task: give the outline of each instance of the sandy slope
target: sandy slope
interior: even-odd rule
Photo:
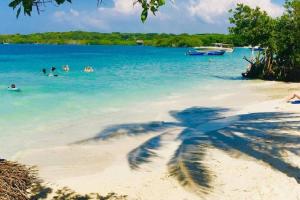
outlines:
[[[32,149],[16,154],[15,159],[24,163],[37,165],[41,175],[46,181],[55,186],[67,186],[81,193],[98,192],[104,194],[111,192],[128,195],[130,199],[147,199],[151,200],[166,199],[231,199],[300,199],[300,186],[296,180],[300,178],[300,118],[300,105],[285,104],[281,99],[290,92],[289,88],[297,88],[295,84],[283,84],[271,82],[265,83],[258,82],[243,86],[243,91],[235,89],[218,92],[204,100],[200,99],[191,101],[190,98],[157,103],[148,106],[147,110],[158,111],[155,119],[164,122],[155,126],[164,126],[166,122],[173,123],[177,120],[170,121],[170,116],[161,110],[174,109],[178,110],[194,106],[213,107],[221,107],[231,109],[218,117],[208,115],[212,119],[208,121],[201,121],[202,114],[197,109],[179,112],[182,125],[163,128],[153,128],[146,134],[138,134],[134,136],[125,136],[130,128],[122,130],[113,130],[118,132],[117,137],[105,141],[91,140],[76,144],[40,149]],[[170,176],[170,163],[182,141],[177,137],[184,131],[197,132],[202,138],[191,149],[188,142],[179,158],[178,166],[184,176],[184,181],[178,181],[177,176]],[[143,144],[148,144],[155,136],[159,137],[160,144],[158,148],[150,150],[152,156],[146,159],[148,161],[139,163],[137,168],[130,168],[129,155],[136,156],[143,147]],[[134,127],[134,131],[141,133],[149,126]],[[192,143],[200,138],[190,138],[189,132],[185,137]],[[191,163],[186,163],[189,154],[195,154]],[[204,179],[197,182],[199,177],[193,177],[192,174],[199,174]],[[204,172],[194,171],[200,168]],[[129,154],[134,150],[135,154]],[[181,185],[185,181],[185,186]]]

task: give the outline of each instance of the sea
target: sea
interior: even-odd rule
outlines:
[[[68,127],[84,125],[91,120],[100,122],[107,121],[111,118],[117,119],[120,111],[125,109],[134,108],[138,105],[147,105],[147,102],[159,102],[167,97],[181,94],[202,95],[205,99],[205,93],[192,94],[195,88],[221,87],[225,84],[238,84],[243,81],[240,73],[246,70],[247,64],[243,59],[244,56],[251,56],[251,50],[237,47],[233,53],[226,53],[222,56],[186,56],[187,48],[163,48],[143,46],[131,46],[53,45],[36,45],[30,44],[10,45],[0,45],[0,157],[7,158],[21,151],[39,146],[55,145],[59,143],[67,143],[66,138],[76,137],[79,132],[73,131],[68,131]],[[50,72],[51,67],[55,67],[57,76],[48,76],[42,73],[43,68]],[[84,66],[93,66],[94,73],[84,73]],[[11,91],[7,89],[11,84],[15,84],[21,91]],[[63,65],[69,65],[70,71],[65,73],[62,69]],[[127,118],[123,113],[122,117]],[[87,127],[86,132],[90,131]]]

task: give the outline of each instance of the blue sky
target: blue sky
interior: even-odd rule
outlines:
[[[19,19],[16,19],[15,12],[7,6],[11,0],[1,0],[0,5],[1,9],[0,16],[0,24],[1,22],[0,34],[17,33],[25,33],[57,31],[67,31],[76,30],[106,32],[142,32],[187,33],[208,33],[212,32],[221,33],[226,33],[228,25],[228,10],[238,3],[244,3],[253,7],[258,6],[265,10],[271,15],[275,17],[283,13],[283,4],[284,0],[174,0],[167,1],[167,5],[161,8],[157,16],[150,16],[145,24],[141,23],[139,16],[140,14],[140,7],[132,5],[133,0],[103,0],[103,4],[98,8],[96,4],[96,0],[73,0],[73,4],[66,4],[59,7],[49,4],[39,16],[35,11],[31,17],[20,15]]]

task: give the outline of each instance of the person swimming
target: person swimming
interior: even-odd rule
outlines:
[[[57,77],[58,75],[59,74],[55,74],[56,68],[57,67],[51,67],[51,72],[47,75],[50,77]]]
[[[63,71],[68,72],[69,72],[70,69],[68,65],[64,65],[66,66],[63,66]]]
[[[16,87],[16,84],[11,84],[8,88],[9,91],[20,91],[20,89]]]
[[[47,75],[47,71],[44,67],[42,70],[42,71],[44,75]]]
[[[94,71],[94,70],[91,66],[87,66],[84,68],[84,72],[89,73],[95,72]]]

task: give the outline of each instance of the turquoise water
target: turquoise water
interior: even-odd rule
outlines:
[[[246,63],[242,60],[242,56],[248,56],[252,53],[247,49],[236,49],[235,53],[230,53],[217,57],[185,56],[186,48],[161,48],[137,46],[113,46],[31,45],[0,45],[0,151],[6,153],[10,147],[6,144],[15,142],[20,135],[24,138],[34,136],[39,130],[61,121],[81,119],[104,112],[108,112],[113,109],[120,108],[146,101],[154,101],[174,93],[184,92],[196,86],[211,84],[215,85],[240,79],[240,74],[245,68]],[[52,66],[57,66],[59,77],[44,76],[41,72],[42,68],[48,68]],[[20,88],[22,92],[13,92],[6,89],[13,82]],[[82,73],[85,65],[91,65],[96,71],[91,74]],[[61,65],[70,65],[70,72],[66,73],[61,70]]]

